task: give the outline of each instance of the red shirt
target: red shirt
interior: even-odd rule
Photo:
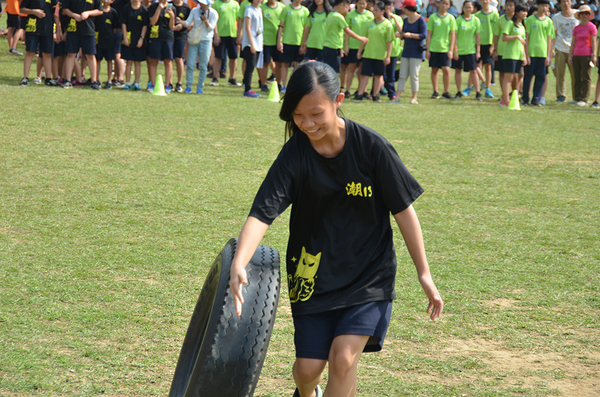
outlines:
[[[597,35],[597,29],[593,23],[589,22],[584,25],[577,25],[574,29],[573,33],[573,37],[576,38],[575,46],[573,50],[573,56],[592,56],[592,49],[591,38]]]

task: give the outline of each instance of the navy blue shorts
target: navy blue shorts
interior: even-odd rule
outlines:
[[[265,46],[267,45],[263,46],[263,64],[268,64],[272,60],[275,62],[280,62],[280,57],[281,53],[277,50],[276,46]]]
[[[120,54],[121,52],[121,48],[123,37],[123,33],[121,28],[120,28],[116,30],[115,37],[115,44],[114,51],[116,54]]]
[[[148,53],[151,59],[168,60],[172,60],[173,56],[174,42],[170,41],[162,41],[151,39],[148,44]]]
[[[339,335],[366,335],[371,337],[362,351],[367,352],[374,352],[381,351],[392,314],[392,301],[380,301],[314,314],[295,316],[293,318],[295,330],[294,340],[297,358],[307,358],[323,360],[327,361],[333,340]]]
[[[114,48],[109,49],[97,48],[96,51],[96,60],[99,61],[105,60],[109,61],[113,61],[115,59],[115,55]]]
[[[503,59],[503,65],[504,73],[520,73],[523,61],[519,60],[505,59]]]
[[[124,60],[128,61],[141,62],[146,61],[146,55],[147,53],[146,46],[142,46],[141,48],[127,46],[123,45],[121,48],[122,52],[121,53]]]
[[[447,52],[443,53],[434,52],[430,52],[430,56],[429,65],[431,67],[439,68],[444,67],[450,67],[450,61],[448,58],[448,54]]]
[[[476,58],[476,54],[469,54],[467,55],[460,55],[458,60],[452,60],[452,64],[451,69],[461,69],[466,72],[476,70],[477,66]]]
[[[280,55],[280,62],[290,64],[294,62],[301,62],[303,57],[299,55],[299,52],[300,46],[284,44],[284,50],[283,54]]]
[[[323,50],[320,50],[316,48],[307,48],[307,51],[303,58],[306,60],[313,60],[321,62],[323,61]]]
[[[11,26],[15,30],[21,29],[21,19],[19,15],[16,15],[7,13],[7,29],[11,28]]]
[[[229,59],[238,59],[238,48],[237,43],[235,37],[221,37],[221,41],[219,46],[214,46],[215,58],[222,59],[225,57],[225,52],[226,50],[228,55]]]
[[[41,36],[29,33],[26,33],[26,52],[37,52],[39,46],[40,53],[44,53],[51,54],[53,53],[53,48],[54,44],[52,36]]]
[[[75,33],[67,33],[66,46],[66,52],[69,54],[73,53],[77,54],[81,48],[82,54],[87,55],[96,55],[96,43],[95,36],[85,36],[79,35]]]
[[[362,65],[361,69],[360,74],[364,76],[370,76],[374,75],[379,76],[383,76],[385,73],[385,66],[382,60],[378,60],[366,58],[362,58]]]
[[[495,61],[494,70],[495,70],[501,73],[504,73],[504,69],[503,60],[502,56],[499,56],[498,54],[497,61]]]
[[[492,45],[481,45],[480,48],[480,52],[481,56],[478,62],[482,62],[484,64],[494,64],[494,61],[492,55],[490,55],[490,51],[489,50],[491,46]]]
[[[55,58],[66,55],[66,42],[64,41],[62,41],[58,43],[54,43],[53,52],[53,56],[51,57]]]
[[[353,64],[357,64],[361,62],[361,61],[357,59],[357,57],[358,49],[349,49],[349,51],[348,55],[344,56],[341,63],[345,65]]]
[[[173,57],[176,58],[185,58],[185,48],[187,41],[186,39],[180,39],[174,41]]]
[[[542,57],[531,57],[531,64],[524,67],[527,73],[533,76],[537,76],[541,78],[544,78],[548,72],[548,68],[545,65],[546,58]]]
[[[323,62],[328,65],[332,67],[336,73],[341,73],[341,62],[342,56],[341,58],[342,50],[340,49],[335,49],[327,47],[323,47]]]

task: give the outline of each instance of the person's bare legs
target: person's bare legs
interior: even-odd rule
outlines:
[[[356,395],[357,383],[357,370],[359,359],[370,336],[360,335],[340,335],[334,339],[330,350],[329,359],[329,376],[327,385],[324,393],[324,397],[353,397]]]
[[[316,388],[322,378],[322,373],[328,360],[323,360],[304,358],[297,358],[293,366],[293,376],[300,395],[300,397],[314,397]]]
[[[431,70],[431,80],[433,88],[433,90],[435,93],[439,93],[438,87],[439,79],[438,72],[439,68],[435,67],[432,67]]]

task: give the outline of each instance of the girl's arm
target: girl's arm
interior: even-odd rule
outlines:
[[[285,23],[281,22],[280,23],[277,34],[277,50],[283,54],[282,32],[283,34],[284,24]]]
[[[426,58],[429,60],[431,57],[430,49],[430,45],[432,33],[432,31],[428,30],[427,32],[426,45],[427,49],[426,50]]]
[[[527,59],[529,64],[531,62],[530,59],[528,52],[529,51],[525,51],[524,58],[524,60]],[[529,43],[530,38],[530,34],[528,33],[526,33],[526,43]]]
[[[242,286],[248,283],[245,268],[251,259],[267,230],[269,225],[261,221],[254,217],[250,216],[246,221],[241,231],[239,236],[235,254],[230,269],[230,288],[232,292],[235,310],[238,317],[241,315],[244,299],[242,293]]]
[[[304,27],[303,37],[301,43],[300,51],[300,55],[304,55],[306,52],[307,48],[306,43],[307,43],[307,39],[309,35],[311,28],[310,26],[306,25]]]
[[[481,57],[480,48],[481,48],[480,43],[480,33],[476,33],[476,59],[478,59]]]
[[[572,65],[573,57],[573,51],[575,47],[576,43],[577,40],[575,35],[573,35],[571,45],[569,50],[568,63],[570,65]]]
[[[251,53],[254,54],[257,52],[254,39],[252,35],[251,28],[252,19],[249,17],[245,17],[244,20],[244,27],[245,33],[248,39],[250,46]]]
[[[387,44],[387,54],[385,59],[384,60],[384,65],[386,66],[390,64],[391,60],[392,42],[393,41],[389,41]]]
[[[175,15],[173,9],[170,9],[166,12],[170,14],[171,18],[169,18],[169,28],[170,30],[174,30],[175,22]]]
[[[358,40],[362,43],[366,45],[368,41],[368,38],[361,36],[357,34],[348,27],[345,27],[344,30],[345,34],[349,35],[348,36]]]
[[[431,313],[429,317],[433,320],[441,316],[443,309],[443,302],[432,278],[425,251],[421,227],[416,213],[411,205],[406,210],[394,215],[396,221],[404,239],[408,250],[415,265],[420,283],[429,300],[429,305],[426,313]]]
[[[158,5],[153,16],[150,19],[150,24],[152,25],[156,25],[160,17],[160,14],[163,8],[161,8],[161,3],[158,3]]]
[[[452,52],[454,48],[456,45],[456,40],[457,34],[456,36],[456,31],[451,31],[450,36],[450,50],[448,53],[448,58],[450,61],[453,57],[453,53]]]

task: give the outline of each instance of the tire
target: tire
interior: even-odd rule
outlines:
[[[276,315],[280,289],[280,256],[277,250],[263,246],[258,247],[246,269],[248,284],[243,287],[244,303],[241,317],[236,317],[230,286],[230,268],[236,249],[237,239],[230,239],[215,260],[205,280],[184,340],[175,372],[169,395],[171,397],[249,397],[253,396],[267,351]]]

